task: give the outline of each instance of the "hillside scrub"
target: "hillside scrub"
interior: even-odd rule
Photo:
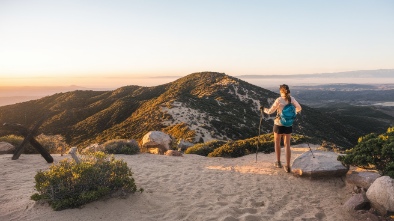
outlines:
[[[65,142],[65,138],[63,136],[59,135],[47,135],[41,134],[36,137],[36,139],[43,147],[45,149],[51,154],[62,154],[66,152],[66,150],[68,150],[70,146]],[[14,135],[8,135],[6,136],[0,137],[0,141],[7,142],[11,144],[16,147],[17,147],[23,142],[24,138],[25,137]],[[29,143],[27,143],[24,149],[24,154],[39,154],[39,152]]]
[[[182,123],[177,124],[164,128],[163,131],[164,132],[168,134],[177,139],[183,139],[190,142],[193,142],[196,134],[196,132],[190,129],[188,125],[186,123],[182,122]]]
[[[387,175],[394,179],[394,127],[390,127],[392,128],[388,128],[387,132],[379,135],[372,133],[359,138],[358,143],[355,147],[347,151],[346,150],[346,155],[340,156],[337,159],[345,164],[350,165],[366,168],[370,168],[378,170],[382,175]]]
[[[87,146],[92,143],[102,143],[114,139],[132,139],[139,140],[150,131],[166,131],[178,139],[183,139],[196,142],[193,138],[201,137],[203,129],[209,130],[213,139],[229,139],[233,140],[246,139],[257,135],[257,128],[259,120],[259,106],[267,107],[280,95],[273,92],[222,73],[210,72],[192,73],[171,83],[151,87],[127,86],[109,91],[76,91],[56,94],[36,100],[0,107],[0,122],[11,122],[26,125],[34,125],[35,121],[41,118],[43,113],[48,113],[49,117],[40,128],[43,133],[50,134],[60,134],[65,137],[66,142],[73,146]],[[337,118],[337,115],[332,115],[304,105],[302,113],[294,124],[294,132],[321,140],[327,140],[347,148],[353,147],[357,142],[359,135],[357,128],[347,124],[345,120]],[[182,103],[183,107],[192,109],[204,115],[206,119],[189,119],[183,123],[187,125],[170,125],[166,122],[174,120],[171,115],[162,111],[162,106],[169,106],[175,101]],[[273,125],[273,119],[264,118],[264,127],[270,131]],[[9,129],[0,127],[0,136],[9,135]],[[208,119],[209,123],[204,125],[203,121]]]
[[[35,176],[35,187],[38,192],[31,196],[31,199],[36,201],[43,200],[47,200],[54,210],[61,210],[69,208],[75,208],[98,199],[102,197],[121,190],[123,194],[136,192],[137,188],[133,179],[131,170],[123,160],[117,160],[112,156],[110,157],[102,152],[97,152],[90,155],[85,155],[81,163],[78,164],[70,159],[66,159],[50,167],[48,171],[39,171]]]

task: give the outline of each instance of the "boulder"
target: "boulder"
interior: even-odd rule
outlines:
[[[337,160],[338,154],[333,152],[325,151],[313,151],[313,156],[310,151],[304,153],[299,156],[293,161],[292,168],[292,172],[303,176],[316,177],[325,177],[340,176],[345,175],[348,171],[348,167],[345,167],[341,162]]]
[[[165,153],[166,156],[182,156],[182,153],[178,151],[174,150],[167,150]]]
[[[343,206],[347,211],[360,210],[365,210],[369,209],[370,205],[368,198],[366,197],[365,193],[361,193],[353,196],[346,202],[345,203]]]
[[[13,154],[15,150],[15,147],[11,144],[7,142],[0,142],[0,154]]]
[[[346,179],[347,183],[350,184],[354,185],[358,187],[365,188],[363,189],[367,190],[377,178],[381,177],[380,173],[368,171],[358,172],[354,171],[349,174],[347,174]]]
[[[178,142],[178,151],[185,151],[190,147],[194,145],[193,143],[186,141],[182,139]]]
[[[169,151],[170,147],[172,140],[170,136],[165,133],[158,131],[151,131],[144,135],[144,136],[142,140],[142,150],[152,153],[157,154],[164,154],[168,149]]]
[[[394,179],[393,179],[388,176],[383,176],[381,177],[376,179],[374,183],[370,186],[366,194],[367,197],[371,203],[372,207],[376,209],[380,215],[385,215],[388,213],[386,212],[393,213],[394,211]]]

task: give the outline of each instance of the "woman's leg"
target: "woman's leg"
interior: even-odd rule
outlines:
[[[290,166],[291,153],[290,146],[291,134],[286,134],[282,135],[284,136],[284,142],[286,157],[286,165],[289,166]]]
[[[280,162],[281,150],[280,141],[281,143],[281,138],[282,134],[279,134],[274,132],[274,142],[276,157],[278,162]]]

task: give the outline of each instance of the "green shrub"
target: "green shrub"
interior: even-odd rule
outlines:
[[[204,143],[200,143],[188,148],[185,152],[185,154],[195,154],[203,156],[206,156],[217,148],[221,146],[227,142],[224,141],[215,140]]]
[[[239,145],[239,142],[229,142],[216,149],[212,152],[208,154],[208,157],[231,157],[231,158],[243,156],[251,153],[250,152],[245,146],[243,146]]]
[[[389,128],[386,133],[379,135],[372,133],[365,136],[359,138],[358,143],[355,147],[347,151],[346,154],[338,157],[338,160],[345,164],[350,165],[367,168],[372,168],[378,170],[381,174],[391,176],[389,177],[394,178],[394,128]]]
[[[116,140],[112,140],[108,141],[102,145],[103,149],[104,149],[105,153],[110,154],[124,154],[131,155],[136,154],[140,152],[140,150],[139,146],[137,142],[133,140],[119,139],[114,139]]]
[[[48,171],[39,171],[35,176],[35,187],[38,192],[31,196],[34,201],[43,200],[47,200],[54,210],[60,210],[68,208],[75,208],[100,198],[116,191],[120,190],[126,193],[132,193],[136,192],[137,188],[132,177],[132,173],[130,169],[123,160],[115,160],[113,156],[111,157],[102,152],[98,152],[83,157],[81,163],[78,164],[68,158],[51,166]]]
[[[63,154],[69,147],[69,146],[65,141],[64,137],[60,135],[47,135],[41,134],[36,137],[36,139],[42,146],[45,149],[51,154]],[[8,135],[6,136],[0,137],[0,141],[7,142],[11,144],[16,147],[17,147],[23,142],[24,138],[25,137],[14,135]],[[39,154],[39,152],[29,143],[27,143],[24,148],[23,154]]]
[[[266,140],[267,136],[264,135],[260,137],[260,141],[258,141],[257,137],[247,139],[243,140],[239,140],[234,142],[229,142],[216,149],[207,156],[210,157],[231,157],[231,158],[244,156],[245,155],[256,152],[257,148],[257,144],[259,144],[259,151],[262,152],[272,152],[274,149],[274,145],[273,138],[268,140]]]
[[[208,154],[208,157],[240,157],[251,153],[255,153],[257,149],[257,145],[259,146],[258,150],[259,152],[270,153],[274,151],[274,136],[272,132],[271,134],[267,134],[243,140],[239,140],[234,142],[229,142],[216,149],[212,152]],[[304,136],[294,134],[292,137],[292,144],[296,144],[304,142],[308,139]]]

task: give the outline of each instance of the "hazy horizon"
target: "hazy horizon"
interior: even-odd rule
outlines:
[[[325,77],[321,73],[313,74],[299,74],[287,75],[284,79],[283,75],[273,76],[275,75],[229,75],[261,87],[277,85],[285,83],[291,86],[316,85],[323,84],[382,84],[394,84],[394,69],[384,70],[382,71],[389,71],[393,73],[393,77],[364,77],[360,76],[354,77],[348,77],[344,76],[336,77]],[[145,86],[157,86],[174,81],[188,75],[180,76],[161,76],[158,75],[150,77],[145,77],[141,76],[137,77],[123,77],[119,76],[99,78],[91,77],[89,83],[82,81],[78,84],[67,84],[60,78],[58,78],[58,85],[37,85],[33,84],[29,85],[0,86],[0,97],[3,97],[1,92],[8,89],[19,88],[23,94],[23,89],[30,90],[39,90],[40,87],[46,88],[50,90],[51,88],[59,91],[59,88],[72,89],[74,87],[79,90],[112,90],[121,87],[130,85]],[[366,70],[366,72],[380,71],[382,70]],[[337,73],[324,73],[327,74],[339,74]],[[357,71],[350,72],[344,72],[347,73],[359,72]]]
[[[156,86],[172,82],[178,79],[180,77],[175,77],[141,78],[137,81],[131,80],[127,82],[123,80],[123,83],[115,87],[87,87],[83,85],[55,86],[14,86],[0,87],[0,106],[8,105],[26,101],[40,99],[40,98],[62,92],[66,92],[78,90],[83,90],[110,91],[125,86],[133,85],[144,86]],[[329,84],[357,84],[394,85],[394,76],[391,78],[338,78],[294,78],[290,79],[276,78],[257,78],[259,79],[251,78],[243,78],[238,76],[238,78],[254,85],[277,92],[276,90],[280,84],[288,84],[291,88],[295,86],[311,86]]]
[[[345,77],[348,75],[358,72],[365,72],[363,71],[338,72],[330,73],[298,74],[286,75],[229,75],[259,86],[268,86],[286,83],[290,85],[300,86],[305,85],[331,84],[340,83],[350,84],[354,83],[361,84],[394,84],[394,69],[389,69],[385,70],[364,70],[368,73],[383,72],[388,72],[385,74],[391,77],[383,76],[376,77],[370,76],[365,77],[361,76],[357,76]],[[156,86],[174,81],[192,73],[181,76],[162,76],[158,75],[145,77],[141,76],[134,77],[130,76],[95,77],[82,77],[86,81],[69,82],[65,79],[60,77],[53,77],[57,79],[56,84],[45,84],[44,77],[39,77],[34,81],[30,81],[28,85],[0,85],[0,98],[1,96],[1,91],[7,88],[37,88],[41,87],[52,88],[71,87],[78,87],[83,90],[83,88],[101,90],[110,90],[129,85],[148,86]],[[324,74],[342,74],[339,76],[324,77]],[[6,79],[0,77],[0,80]],[[39,82],[44,82],[43,85]]]
[[[91,87],[84,85],[44,86],[0,86],[0,106],[2,106],[37,99],[57,93],[78,90],[97,90],[101,91],[106,90],[114,90],[121,87],[130,85],[147,86],[157,86],[174,81],[183,76],[159,76],[161,77],[139,78],[130,78],[126,79],[122,78],[112,78],[116,80],[111,82],[106,81],[113,86],[97,85]],[[310,75],[311,77],[277,78],[270,77],[268,78],[260,77],[262,78],[253,78],[238,76],[234,76],[249,83],[267,89],[275,91],[280,84],[287,84],[291,87],[296,86],[310,86],[326,84],[376,84],[380,85],[389,84],[394,84],[394,76],[391,78],[348,78],[344,77],[336,78],[329,77],[331,78],[312,77],[316,75]]]

